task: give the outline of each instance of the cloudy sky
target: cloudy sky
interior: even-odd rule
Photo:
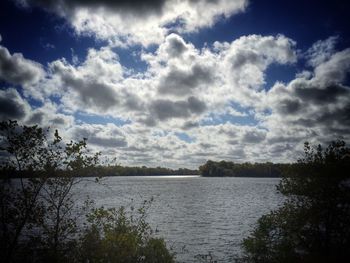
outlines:
[[[334,139],[350,140],[350,30],[347,23],[350,9],[346,1],[214,0],[41,0],[2,0],[0,6],[0,120],[15,119],[26,125],[36,124],[58,129],[64,138],[77,140],[86,137],[91,147],[117,159],[122,165],[137,165],[196,168],[207,160],[230,160],[236,162],[280,162],[293,161],[299,157],[303,142],[326,143]]]

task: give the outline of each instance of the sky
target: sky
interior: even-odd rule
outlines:
[[[25,125],[36,125],[57,129],[65,140],[80,140],[87,137],[90,148],[116,160],[121,165],[136,165],[195,168],[209,160],[227,160],[235,162],[291,162],[301,157],[304,142],[327,144],[333,140],[340,139],[350,143],[350,30],[347,22],[350,6],[346,1],[217,0],[46,0],[2,0],[0,4],[0,120],[14,119]]]

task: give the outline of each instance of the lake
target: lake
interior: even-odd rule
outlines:
[[[135,177],[111,177],[103,179],[103,185],[85,182],[80,185],[78,191],[81,200],[88,194],[97,206],[114,207],[138,205],[144,200],[153,197],[154,201],[149,211],[148,221],[154,229],[158,229],[157,235],[164,237],[168,244],[177,254],[177,260],[181,262],[197,262],[194,257],[198,254],[207,254],[211,252],[219,262],[230,262],[234,256],[240,252],[240,241],[247,236],[260,216],[277,207],[283,202],[283,197],[276,192],[276,185],[280,179],[276,178],[214,178],[194,176],[137,176]]]

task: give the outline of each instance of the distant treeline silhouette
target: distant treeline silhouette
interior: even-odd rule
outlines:
[[[198,175],[200,174],[199,170],[194,170],[185,168],[181,168],[177,169],[176,170],[162,167],[148,167],[144,166],[140,167],[131,167],[118,165],[114,165],[112,166],[103,166],[98,168],[99,173],[103,176],[148,176],[153,175],[151,176],[173,175]]]
[[[162,167],[145,167],[147,166],[136,167],[116,165],[101,165],[80,170],[79,172],[74,171],[73,177],[99,177],[122,176],[154,176],[177,175],[201,175],[205,177],[282,177],[282,173],[287,169],[290,169],[295,164],[285,163],[277,163],[277,164],[269,162],[265,163],[251,163],[247,162],[243,163],[236,163],[229,161],[221,161],[217,162],[209,160],[204,164],[198,168],[200,169],[189,169],[185,168],[173,169]],[[29,171],[7,170],[1,170],[0,178],[21,178],[40,177],[43,171]],[[55,176],[65,175],[68,172],[63,170],[56,170]]]
[[[247,162],[243,163],[236,163],[228,161],[223,161],[217,162],[208,160],[205,164],[199,167],[200,172],[202,176],[211,177],[281,177],[284,170],[289,169],[294,164],[280,164],[282,163],[275,164],[270,162],[262,163],[251,163]]]
[[[80,177],[98,177],[121,176],[154,176],[177,175],[198,175],[200,174],[199,170],[193,170],[185,168],[180,168],[176,170],[162,167],[144,167],[146,166],[138,167],[132,167],[116,165],[110,166],[105,166],[101,165],[96,167],[91,167],[87,169],[83,169],[78,172],[74,172],[71,176]],[[32,171],[4,170],[0,169],[1,173],[0,178],[22,178],[39,177],[42,175],[42,171]],[[64,170],[60,171],[59,170],[55,172],[55,176],[65,175],[68,172]]]

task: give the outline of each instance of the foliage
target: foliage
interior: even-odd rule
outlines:
[[[146,220],[146,210],[151,201],[145,201],[142,207],[136,210],[135,216],[133,207],[129,215],[124,207],[118,209],[112,208],[107,209],[103,208],[93,209],[88,216],[89,225],[85,230],[81,238],[80,245],[78,249],[79,261],[86,262],[133,262],[166,263],[174,262],[174,255],[169,252],[163,239],[152,237],[153,232]]]
[[[193,170],[185,168],[182,168],[174,170],[172,169],[160,167],[153,167],[155,168],[143,166],[141,167],[131,167],[116,165],[110,165],[108,166],[100,167],[99,172],[105,176],[136,176],[159,175],[194,175],[199,174],[199,170]]]
[[[57,258],[69,241],[71,235],[76,232],[75,217],[72,213],[73,202],[71,189],[80,180],[75,176],[88,169],[90,170],[97,165],[99,154],[89,155],[86,149],[86,140],[64,144],[56,129],[51,139],[48,139],[49,129],[45,130],[37,126],[20,126],[16,121],[0,122],[1,168],[2,178],[0,190],[0,231],[1,243],[0,254],[5,261],[23,260],[25,256],[27,261],[34,247],[40,247],[40,250]],[[36,253],[37,258],[40,253]],[[12,177],[20,177],[15,179]]]
[[[49,129],[45,130],[37,126],[21,126],[16,121],[0,122],[0,161],[1,165],[0,204],[0,255],[2,262],[82,262],[86,259],[90,262],[173,262],[173,256],[167,250],[164,240],[151,237],[151,229],[145,221],[145,206],[138,211],[140,215],[137,219],[126,214],[124,209],[96,209],[89,216],[89,224],[82,234],[77,224],[79,214],[74,203],[75,199],[73,187],[87,176],[94,176],[100,171],[98,166],[100,153],[90,154],[87,148],[86,139],[76,142],[64,143],[56,130],[51,136]]]
[[[343,141],[332,142],[325,150],[321,146],[313,147],[306,143],[304,149],[305,153],[304,158],[300,159],[296,165],[290,167],[278,186],[278,191],[287,197],[283,206],[260,218],[257,225],[251,235],[243,241],[246,262],[345,262],[350,259],[350,171],[350,150]]]
[[[262,163],[236,163],[224,161],[216,162],[209,160],[203,165],[199,167],[200,173],[201,171],[202,176],[215,177],[281,177],[281,171],[291,164],[284,164]]]

